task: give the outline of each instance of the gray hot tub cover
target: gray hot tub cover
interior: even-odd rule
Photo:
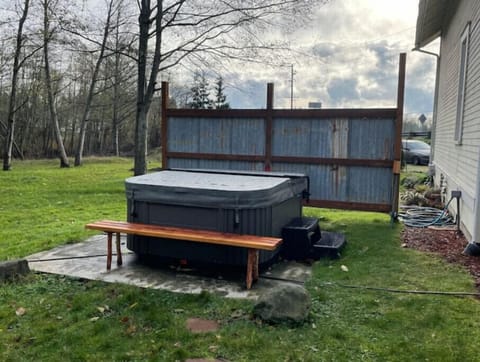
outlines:
[[[178,205],[233,208],[237,209],[267,207],[284,201],[293,197],[301,197],[308,188],[308,178],[304,175],[293,175],[274,173],[245,173],[185,170],[165,170],[159,172],[127,178],[125,182],[127,198],[131,200]]]

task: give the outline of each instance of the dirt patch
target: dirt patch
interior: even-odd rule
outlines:
[[[463,265],[471,273],[475,280],[476,287],[480,292],[480,257],[464,255],[463,252],[468,242],[463,235],[455,230],[444,230],[424,228],[412,228],[406,227],[402,235],[403,246],[421,251],[432,252],[441,255],[447,262]]]
[[[215,321],[197,318],[190,318],[186,321],[186,325],[187,329],[193,333],[203,333],[214,332],[218,330],[219,328],[219,324]]]

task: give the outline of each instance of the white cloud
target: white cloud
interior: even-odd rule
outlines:
[[[292,46],[292,52],[277,54],[277,62],[285,65],[276,67],[250,64],[238,66],[230,66],[220,72],[224,77],[228,87],[227,92],[230,104],[237,108],[249,107],[258,108],[265,107],[266,82],[275,83],[275,106],[289,108],[290,104],[291,71],[290,64],[294,64],[294,103],[296,108],[306,108],[311,101],[321,101],[324,107],[391,107],[396,105],[399,53],[407,52],[406,112],[426,113],[431,111],[435,73],[434,58],[418,53],[411,52],[414,42],[415,27],[419,0],[406,0],[402,1],[390,0],[333,0],[318,8],[311,22],[294,30],[280,31],[276,34],[267,34],[271,38],[277,37],[288,41]]]

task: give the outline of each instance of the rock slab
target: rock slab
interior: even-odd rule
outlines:
[[[0,262],[0,282],[12,279],[20,275],[24,275],[30,272],[27,260],[21,259],[23,260],[19,260],[9,261]]]
[[[255,305],[253,310],[254,316],[259,318],[266,322],[274,324],[281,323],[301,324],[307,319],[311,304],[311,299],[309,294],[303,286],[294,284],[281,284],[264,293],[258,300]]]

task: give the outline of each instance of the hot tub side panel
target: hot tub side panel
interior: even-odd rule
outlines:
[[[281,236],[282,227],[290,222],[293,218],[300,217],[302,213],[301,197],[297,196],[286,200],[270,207],[246,209],[211,208],[207,207],[174,205],[159,203],[154,203],[138,200],[128,199],[128,221],[159,225],[218,231],[224,232],[265,236]],[[178,260],[185,259],[193,262],[223,265],[244,266],[247,259],[247,253],[245,249],[233,247],[194,243],[186,241],[135,236],[129,236],[127,240],[127,247],[138,254]],[[268,264],[278,255],[279,250],[271,252],[262,250],[259,255],[259,264]]]

